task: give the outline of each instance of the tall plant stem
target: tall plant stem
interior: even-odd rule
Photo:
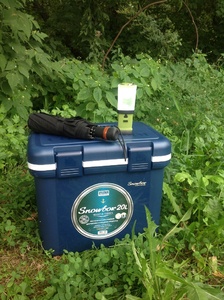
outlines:
[[[120,35],[127,25],[128,25],[136,18],[145,10],[150,7],[154,5],[161,4],[167,2],[167,0],[160,0],[162,1],[158,1],[148,4],[142,8],[132,17],[123,25],[118,33],[111,44],[111,45],[107,51],[103,59],[102,67],[104,70],[105,63],[108,56],[113,47],[117,40]]]
[[[192,13],[189,7],[185,1],[183,1],[183,3],[188,11],[191,17],[193,25],[194,25],[196,37],[195,52],[197,52],[198,48],[199,39],[198,28],[196,24]]]

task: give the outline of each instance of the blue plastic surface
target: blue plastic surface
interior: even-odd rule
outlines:
[[[123,135],[128,158],[125,161],[123,149],[118,141],[85,140],[73,139],[56,136],[40,134],[31,134],[28,143],[28,165],[30,172],[34,177],[35,182],[40,234],[43,241],[44,249],[54,249],[54,255],[61,255],[64,249],[71,251],[81,251],[91,248],[94,242],[96,246],[102,243],[107,246],[113,244],[114,238],[121,238],[131,231],[136,220],[136,233],[141,232],[146,225],[145,210],[144,206],[148,207],[155,222],[159,224],[162,194],[163,173],[165,167],[169,164],[171,156],[171,145],[168,139],[149,126],[136,121],[133,125],[133,135]]]

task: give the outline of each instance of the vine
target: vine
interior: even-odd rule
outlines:
[[[198,32],[198,28],[196,24],[192,13],[189,7],[185,1],[183,1],[184,6],[185,6],[189,13],[191,17],[193,25],[194,25],[196,35],[196,39],[195,52],[199,51],[198,50],[199,36]]]
[[[124,29],[136,18],[145,10],[150,7],[154,5],[161,4],[162,4],[168,1],[166,0],[160,0],[162,1],[158,1],[148,4],[142,8],[132,17],[123,25],[118,33],[111,44],[111,45],[107,51],[103,59],[102,68],[104,70],[106,60],[108,56],[114,45]]]

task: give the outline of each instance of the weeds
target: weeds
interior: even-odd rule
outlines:
[[[114,246],[94,248],[80,253],[66,252],[60,257],[52,257],[50,251],[43,251],[39,236],[33,179],[29,174],[24,163],[26,159],[24,155],[27,137],[24,125],[17,116],[7,121],[1,130],[0,197],[0,229],[1,239],[0,262],[0,291],[1,299],[47,299],[51,300],[74,299],[127,299],[132,300],[223,299],[224,271],[224,187],[223,157],[224,139],[222,124],[223,72],[207,66],[203,56],[196,56],[184,63],[164,66],[148,58],[143,60],[140,55],[136,61],[124,56],[121,62],[115,62],[111,67],[111,74],[101,79],[99,69],[95,67],[88,71],[86,64],[73,66],[71,61],[64,68],[71,78],[66,82],[73,85],[78,101],[66,106],[58,97],[53,112],[68,116],[76,114],[76,104],[81,101],[80,111],[87,108],[86,116],[98,121],[106,106],[110,105],[109,120],[113,120],[116,114],[113,109],[115,105],[115,88],[119,80],[132,80],[139,86],[135,118],[150,124],[169,138],[172,143],[172,159],[169,167],[165,169],[161,223],[158,229],[151,220],[150,213],[146,211],[148,225],[144,233],[137,235],[127,235],[123,240],[116,240]],[[77,69],[83,78],[79,81],[71,76],[73,68]],[[0,114],[2,125],[5,119],[3,110]],[[105,80],[101,86],[100,80]]]

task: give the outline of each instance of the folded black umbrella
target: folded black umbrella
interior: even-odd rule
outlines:
[[[80,117],[64,118],[57,116],[50,115],[45,113],[34,113],[29,116],[28,123],[29,128],[34,132],[39,133],[49,134],[81,139],[88,139],[101,138],[107,140],[117,140],[120,133],[119,128],[112,126],[100,126],[96,124],[90,122]]]

